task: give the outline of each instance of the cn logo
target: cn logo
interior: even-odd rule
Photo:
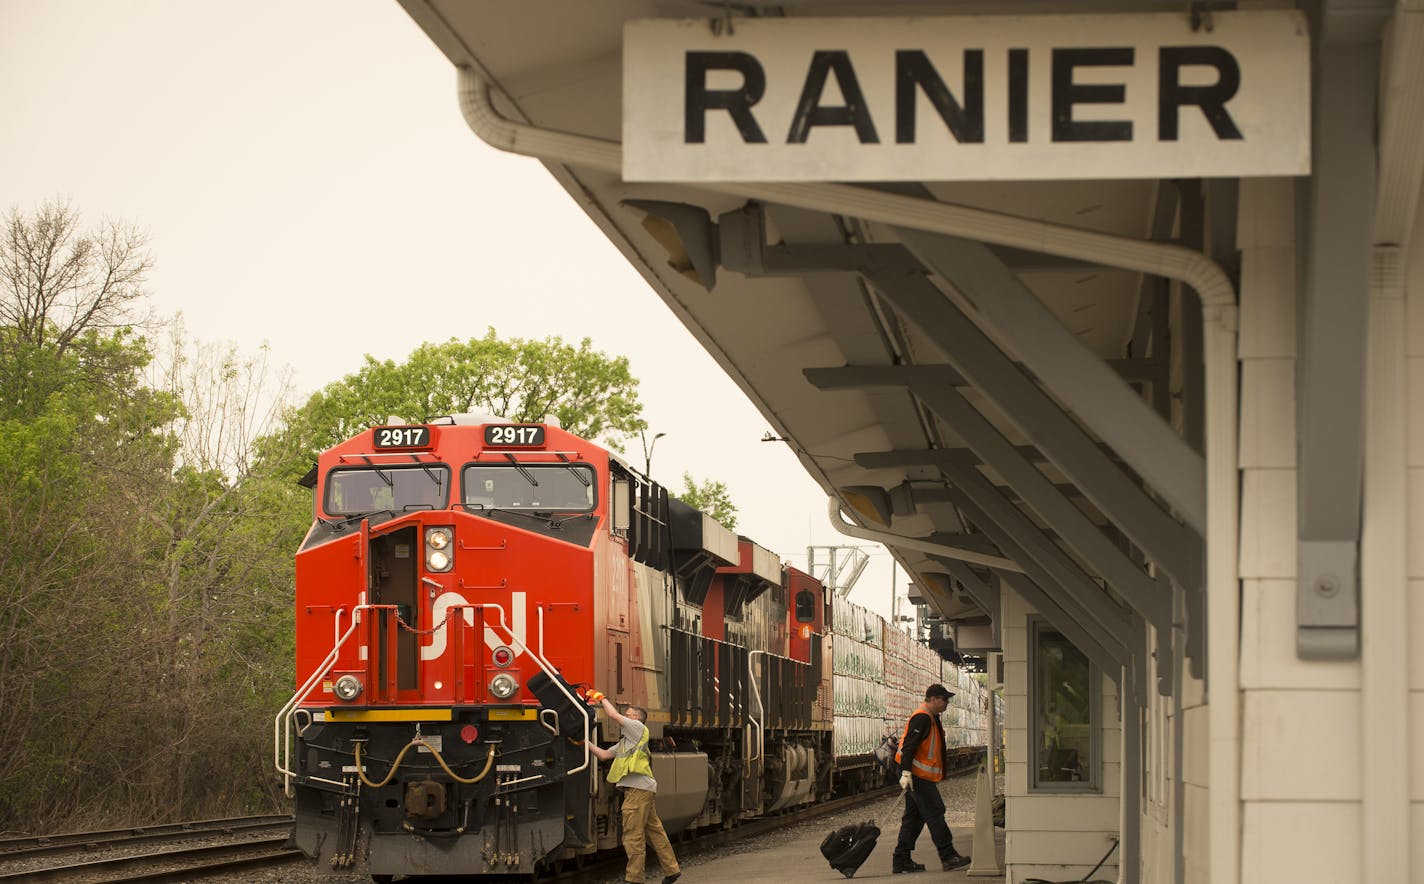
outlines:
[[[527,623],[527,596],[525,592],[512,592],[510,599],[509,609],[505,611],[506,624],[514,635],[515,643],[511,644],[504,629],[497,630],[487,624],[484,630],[484,640],[487,647],[493,649],[503,645],[510,646],[517,656],[522,653],[526,643]],[[457,605],[469,605],[468,601],[457,592],[446,592],[439,596],[432,605],[432,619],[436,624],[446,620],[450,608]],[[430,643],[421,647],[420,656],[423,661],[435,660],[446,652],[448,629],[440,628],[431,633]],[[474,628],[474,614],[472,609],[466,607],[462,612],[465,625]],[[491,610],[487,612],[487,620],[497,620],[498,614]]]

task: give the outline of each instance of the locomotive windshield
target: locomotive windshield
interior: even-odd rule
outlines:
[[[564,464],[511,464],[478,464],[467,466],[463,471],[463,501],[468,508],[517,509],[566,512],[580,512],[592,510],[595,500],[594,471],[586,465]]]
[[[432,464],[411,466],[372,466],[334,470],[328,475],[324,510],[331,515],[353,515],[387,511],[398,513],[418,509],[438,509],[446,507],[449,484],[449,470],[447,466]]]

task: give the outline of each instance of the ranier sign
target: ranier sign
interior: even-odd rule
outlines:
[[[738,19],[718,35],[706,20],[636,20],[625,26],[623,110],[624,178],[631,181],[760,180],[997,180],[1301,175],[1309,173],[1310,104],[1309,39],[1304,15],[1293,11],[1216,12],[1212,31],[1193,31],[1182,14],[838,19],[830,18]]]

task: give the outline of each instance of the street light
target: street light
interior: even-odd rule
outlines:
[[[659,432],[652,437],[651,444],[646,435],[646,430],[640,431],[645,458],[645,475],[650,477],[651,458],[656,445],[657,440],[667,435],[665,432]]]

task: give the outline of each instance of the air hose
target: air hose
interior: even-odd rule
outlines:
[[[1114,838],[1108,850],[1095,866],[1082,878],[1071,881],[1060,881],[1056,882],[1038,878],[1024,878],[1022,884],[1115,884],[1102,879],[1091,879],[1092,875],[1103,865],[1116,849],[1118,845],[1118,839]]]
[[[383,787],[392,780],[399,768],[406,753],[413,747],[422,746],[431,752],[440,766],[452,779],[465,784],[477,783],[485,777],[491,769],[497,748],[491,744],[484,768],[480,773],[472,778],[464,778],[455,773],[445,761],[438,750],[421,737],[416,737],[400,750],[386,776],[379,782],[372,782],[367,776],[361,761],[362,746],[365,740],[357,740],[355,746],[355,767],[361,782],[369,788],[376,789]]]

